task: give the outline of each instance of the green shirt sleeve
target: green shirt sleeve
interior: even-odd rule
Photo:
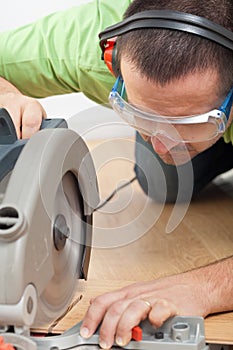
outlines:
[[[230,143],[231,142],[233,146],[233,121],[231,124],[224,134],[224,140],[226,143]]]
[[[99,103],[106,103],[108,100],[108,94],[114,82],[114,78],[108,70],[101,58],[101,50],[99,46],[98,33],[108,26],[121,20],[124,12],[132,0],[96,0],[89,3],[63,11],[51,14],[35,22],[7,32],[0,33],[0,76],[6,79],[16,86],[23,94],[34,97],[40,98],[48,96],[82,91],[86,96]]]

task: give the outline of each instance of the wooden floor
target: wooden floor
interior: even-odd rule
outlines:
[[[168,222],[173,210],[173,205],[162,206],[148,199],[144,194],[136,181],[124,188],[104,207],[94,214],[94,247],[92,253],[88,282],[82,281],[78,284],[76,297],[81,299],[66,316],[54,327],[54,331],[61,332],[67,329],[82,319],[88,306],[89,299],[106,291],[113,290],[136,281],[145,281],[182,272],[214,262],[233,255],[233,199],[224,192],[217,186],[212,184],[187,208],[180,206],[179,213],[181,219],[176,222],[177,226],[171,233],[166,233]],[[105,198],[120,184],[134,176],[133,168],[134,158],[134,140],[115,139],[89,143],[96,166],[101,198]],[[210,343],[233,344],[233,312],[208,317],[205,322],[206,341]]]

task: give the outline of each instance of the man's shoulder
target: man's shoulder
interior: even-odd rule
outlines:
[[[101,50],[99,44],[99,38],[98,34],[107,27],[122,20],[125,11],[132,1],[133,0],[119,0],[115,1],[109,0],[94,0],[77,9],[77,14],[80,19],[78,25],[77,35],[79,36],[79,40],[77,37],[78,52],[77,69],[79,77],[80,88],[85,94],[93,96],[93,99],[107,102],[109,92],[115,80],[108,70],[104,62],[101,58]]]
[[[86,22],[91,21],[93,26],[97,26],[98,30],[103,30],[104,28],[122,20],[125,11],[133,0],[119,0],[115,1],[111,0],[94,0],[82,5],[77,8],[80,13],[83,17],[82,16],[82,21]],[[88,28],[92,30],[92,27]]]

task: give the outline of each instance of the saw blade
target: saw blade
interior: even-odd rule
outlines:
[[[84,246],[85,232],[83,216],[82,200],[75,176],[69,171],[64,176],[60,184],[55,197],[54,212],[52,221],[53,225],[53,240],[56,240],[55,235],[58,229],[63,237],[58,238],[57,247],[55,243],[52,254],[54,275],[39,299],[38,306],[38,313],[36,317],[36,327],[46,324],[50,321],[54,321],[59,315],[63,314],[71,301],[74,293],[77,280],[80,276]]]

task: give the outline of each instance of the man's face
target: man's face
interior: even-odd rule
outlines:
[[[146,110],[154,111],[154,113],[164,116],[185,116],[201,114],[208,112],[214,109],[218,109],[226,96],[219,97],[219,80],[217,72],[213,71],[197,72],[187,75],[183,78],[169,83],[162,86],[156,83],[149,81],[137,71],[133,64],[122,58],[121,63],[121,68],[122,76],[124,80],[127,93],[128,101],[132,104]],[[185,143],[186,147],[180,142],[165,137],[161,138],[156,135],[151,137],[141,135],[149,142],[151,142],[155,151],[165,163],[179,165],[184,163],[198,154],[213,145],[222,135],[218,136],[214,139],[199,143]],[[192,132],[200,133],[200,124],[196,127],[192,125]],[[229,126],[233,118],[233,110],[228,123]]]

